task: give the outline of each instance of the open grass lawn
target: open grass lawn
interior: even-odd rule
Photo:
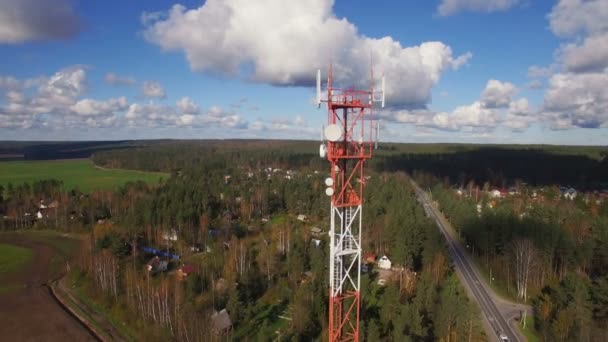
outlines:
[[[84,192],[90,192],[94,190],[107,189],[113,189],[128,182],[135,181],[143,181],[149,183],[157,183],[161,178],[165,179],[169,176],[164,173],[158,173],[129,170],[111,169],[103,169],[97,168],[89,159],[71,160],[33,161],[22,161],[0,162],[0,184],[6,186],[9,182],[14,185],[21,184],[25,182],[31,183],[38,180],[54,179],[62,181],[66,190],[78,188]]]
[[[11,245],[2,243],[0,243],[0,275],[13,272],[17,270],[31,260],[33,253],[30,249]]]

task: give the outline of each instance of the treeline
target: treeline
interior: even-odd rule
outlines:
[[[492,199],[483,193],[480,197],[475,190],[464,188],[460,196],[451,185],[438,183],[429,189],[442,210],[460,233],[468,247],[469,251],[491,275],[496,283],[511,296],[533,305],[536,319],[536,327],[545,341],[602,341],[608,334],[608,245],[608,203],[597,204],[593,201],[584,201],[581,196],[575,201],[560,199],[558,190],[550,188],[538,192],[538,197],[531,197],[532,189],[520,188],[520,193],[503,199]]]
[[[543,149],[531,148],[479,147],[475,149],[442,153],[405,153],[388,155],[376,164],[377,170],[391,171],[424,172],[440,179],[448,178],[450,183],[464,185],[472,181],[478,184],[489,182],[491,186],[502,187],[509,187],[518,179],[532,185],[566,185],[584,188],[608,187],[608,159],[605,152],[601,158],[593,158],[585,154],[561,154]]]

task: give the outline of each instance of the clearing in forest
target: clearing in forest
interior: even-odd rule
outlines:
[[[66,190],[69,190],[77,188],[84,192],[90,192],[94,190],[98,190],[113,189],[128,182],[141,181],[148,183],[157,183],[161,179],[165,179],[169,176],[164,173],[147,172],[131,170],[113,169],[104,169],[96,167],[91,160],[85,159],[79,159],[75,160],[28,161],[22,161],[0,162],[0,185],[6,186],[9,183],[17,185],[27,182],[31,184],[35,181],[53,179],[62,181]]]

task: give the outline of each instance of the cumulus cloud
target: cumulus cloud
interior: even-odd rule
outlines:
[[[334,63],[336,82],[347,85],[368,85],[370,53],[376,66],[376,74],[386,74],[388,104],[404,106],[424,106],[430,99],[431,89],[446,70],[459,68],[471,58],[470,52],[455,57],[450,47],[440,42],[424,42],[417,46],[405,47],[391,37],[371,38],[359,34],[356,27],[346,19],[337,18],[332,11],[333,0],[318,0],[287,2],[280,0],[270,0],[262,3],[243,0],[208,0],[199,8],[189,9],[181,5],[175,5],[164,14],[143,15],[144,36],[148,41],[158,45],[165,51],[183,51],[192,69],[198,71],[213,71],[275,85],[310,85],[314,83],[315,69],[326,67],[330,62]]]
[[[153,81],[144,81],[144,82],[141,89],[144,96],[148,97],[159,98],[165,98],[166,96],[165,90],[163,88],[160,84],[159,82]]]
[[[74,112],[79,115],[88,116],[96,116],[104,114],[109,115],[125,110],[128,106],[127,98],[123,96],[118,98],[114,98],[104,101],[100,101],[92,99],[83,99],[78,101],[69,108]]]
[[[605,127],[608,123],[608,73],[604,72],[602,73],[586,73],[582,74],[570,73],[563,74],[559,73],[551,77],[544,99],[543,109],[545,118],[549,120],[551,127],[557,129],[562,129],[575,127],[590,128]]]
[[[479,99],[468,105],[459,106],[450,111],[437,112],[427,109],[416,109],[386,110],[378,113],[380,118],[387,121],[414,125],[416,128],[424,130],[431,129],[445,131],[463,131],[481,133],[494,131],[498,126],[503,126],[513,131],[520,132],[526,129],[533,123],[537,122],[537,113],[531,110],[527,98],[521,98],[513,101],[512,97],[517,93],[517,87],[510,83],[497,80],[489,80]]]
[[[8,129],[12,128],[23,129],[36,128],[59,131],[72,128],[76,129],[84,127],[99,128],[124,127],[143,128],[186,127],[211,128],[221,128],[239,130],[248,128],[249,123],[236,112],[214,106],[204,111],[190,97],[182,97],[174,106],[152,103],[131,103],[123,96],[102,100],[85,97],[87,87],[86,68],[82,66],[72,66],[60,70],[50,76],[44,76],[33,79],[20,79],[8,76],[0,76],[0,86],[4,91],[4,98],[0,102],[0,128]],[[28,89],[37,86],[35,90]]]
[[[511,101],[512,96],[517,92],[517,88],[511,83],[507,82],[503,82],[496,80],[492,79],[487,82],[486,87],[482,93],[481,98],[481,102],[485,108],[500,108],[508,106]]]
[[[554,34],[561,37],[566,37],[574,35],[581,32],[591,34],[608,31],[608,3],[604,0],[560,0],[553,8],[548,17],[551,29]]]
[[[561,0],[553,8],[548,17],[551,29],[556,36],[574,40],[562,45],[556,54],[556,63],[560,66],[557,70],[549,79],[541,111],[543,120],[551,129],[567,129],[576,127],[587,128],[608,127],[608,2],[597,0]]]
[[[447,16],[456,14],[460,12],[468,11],[487,12],[504,11],[516,5],[520,0],[442,0],[437,9],[438,14],[442,16]]]
[[[601,72],[608,67],[608,32],[584,38],[583,44],[568,44],[563,47],[562,50],[563,57],[566,69],[572,72]]]
[[[137,81],[132,77],[125,76],[121,76],[115,73],[111,72],[109,72],[104,76],[104,80],[107,84],[114,85],[134,85]]]
[[[184,97],[179,100],[178,100],[176,104],[178,109],[183,113],[186,114],[198,114],[199,112],[199,106],[193,101],[188,97]]]
[[[72,37],[78,33],[80,29],[80,20],[74,11],[70,0],[46,0],[42,1],[34,0],[0,0],[0,43],[18,43],[35,40],[45,40],[64,39]]]

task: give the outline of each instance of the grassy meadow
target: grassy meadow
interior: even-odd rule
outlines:
[[[164,173],[145,172],[132,170],[110,169],[105,169],[97,168],[89,159],[78,159],[74,160],[27,161],[12,161],[0,162],[0,184],[6,186],[9,182],[14,185],[21,184],[26,182],[31,183],[35,181],[49,179],[55,179],[63,182],[65,189],[69,190],[77,188],[84,192],[89,192],[96,190],[112,189],[131,181],[143,181],[149,183],[157,183],[161,178],[165,179],[169,176]]]

